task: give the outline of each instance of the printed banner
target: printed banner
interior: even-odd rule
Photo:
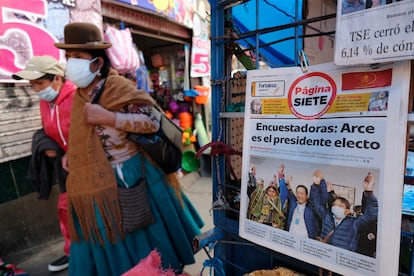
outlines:
[[[189,28],[193,27],[193,10],[194,0],[177,0],[173,1],[169,0],[145,0],[141,1],[135,0],[116,0],[116,1],[148,10],[154,12],[172,19],[179,23],[183,24]]]
[[[194,16],[194,22],[192,43],[191,56],[191,62],[190,77],[197,77],[210,76],[211,72],[210,65],[210,41],[208,35],[208,30],[209,26],[207,21],[198,14],[196,13]]]
[[[346,275],[396,275],[398,271],[402,191],[404,175],[404,165],[410,68],[409,62],[400,62],[393,65],[384,65],[376,69],[365,66],[353,68],[340,68],[331,63],[312,66],[307,74],[297,67],[247,71],[241,200],[239,234],[244,238],[263,246],[331,271]]]
[[[337,2],[337,16],[335,50],[335,64],[340,65],[363,64],[388,62],[392,61],[414,59],[414,0],[402,0],[352,1],[343,0]]]

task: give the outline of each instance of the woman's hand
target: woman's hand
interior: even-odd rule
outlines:
[[[58,155],[57,154],[55,150],[45,150],[44,152],[46,156],[48,156],[50,158],[54,158]]]
[[[68,172],[69,170],[68,158],[67,153],[65,153],[62,158],[61,160],[62,168],[66,171]]]
[[[105,125],[113,127],[115,127],[116,114],[115,113],[108,110],[107,110],[100,105],[96,104],[86,103],[84,107],[84,113],[85,119],[89,124],[94,125]]]

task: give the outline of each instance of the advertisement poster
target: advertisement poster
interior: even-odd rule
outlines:
[[[338,65],[367,64],[372,63],[379,63],[402,60],[414,59],[414,0],[402,0],[398,1],[394,0],[355,0],[351,1],[343,0],[337,2],[337,18],[334,62]]]
[[[401,217],[401,198],[403,183],[410,67],[408,62],[398,62],[373,69],[368,66],[342,68],[331,63],[312,66],[306,74],[298,67],[248,71],[247,75],[240,218],[239,232],[240,236],[257,244],[312,264],[324,269],[346,275],[396,275],[398,270]]]
[[[191,78],[198,77],[210,76],[211,72],[210,65],[210,52],[209,27],[208,22],[197,13],[194,13],[194,22],[192,42],[191,57],[191,63],[190,74]]]
[[[0,0],[0,82],[13,82],[12,74],[23,69],[30,58],[36,55],[50,55],[63,62],[64,58],[63,50],[61,51],[54,46],[54,42],[63,41],[63,34],[64,26],[71,22],[90,22],[102,27],[101,4],[99,0],[32,0],[28,1]]]

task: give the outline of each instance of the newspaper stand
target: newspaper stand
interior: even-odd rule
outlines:
[[[232,12],[232,8],[238,5],[244,5],[247,1],[219,1],[211,0],[211,60],[212,74],[211,79],[212,115],[212,140],[226,144],[235,151],[242,151],[244,118],[243,114],[246,79],[245,73],[241,70],[234,70],[232,57],[237,57],[238,61],[247,69],[255,69],[253,60],[272,59],[268,54],[275,56],[274,52],[259,45],[261,35],[275,32],[274,43],[290,40],[293,53],[287,58],[280,58],[274,66],[303,66],[308,64],[301,45],[306,35],[299,35],[301,29],[308,24],[314,22],[326,22],[335,18],[335,12],[331,13],[319,14],[316,18],[303,19],[299,16],[301,8],[302,1],[294,1],[293,23],[279,25],[275,21],[273,27],[249,30],[243,29],[235,23],[246,19],[238,18]],[[196,250],[204,248],[208,256],[205,265],[213,269],[217,275],[244,275],[258,269],[272,269],[279,266],[286,267],[307,275],[318,275],[318,267],[283,254],[265,248],[243,239],[238,235],[239,227],[239,202],[241,179],[241,157],[225,151],[212,157],[213,201],[214,222],[215,228],[201,236]],[[330,21],[332,26],[308,36],[331,36],[335,34],[335,25]],[[248,48],[250,52],[250,57],[246,56],[245,51],[240,51],[243,38],[253,37],[248,43],[243,45],[244,49]],[[413,234],[408,232],[403,232],[402,236],[411,240],[408,250],[412,252]],[[277,32],[286,29],[293,29],[294,36],[281,35]],[[410,259],[408,275],[414,275],[413,260]],[[256,14],[256,18],[247,19],[254,22],[260,14]],[[268,16],[267,12],[259,16]],[[253,1],[258,5],[259,1]],[[210,145],[213,151],[214,145]],[[413,87],[411,83],[411,93]]]

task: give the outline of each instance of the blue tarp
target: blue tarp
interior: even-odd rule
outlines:
[[[243,4],[238,5],[232,8],[233,26],[237,32],[242,34],[251,31],[272,28],[281,28],[288,24],[292,24],[302,19],[302,0],[293,1],[267,0],[258,0],[256,1],[249,1]],[[278,30],[263,34],[261,34],[257,37],[254,35],[235,41],[243,48],[249,48],[259,46],[259,52],[262,60],[266,61],[269,66],[274,67],[296,64],[298,50],[302,48],[302,39],[298,38],[295,41],[295,35],[300,35],[302,32],[302,27],[298,27],[295,34],[295,27]],[[285,40],[287,37],[292,39]],[[282,40],[286,41],[279,42],[278,41]]]

